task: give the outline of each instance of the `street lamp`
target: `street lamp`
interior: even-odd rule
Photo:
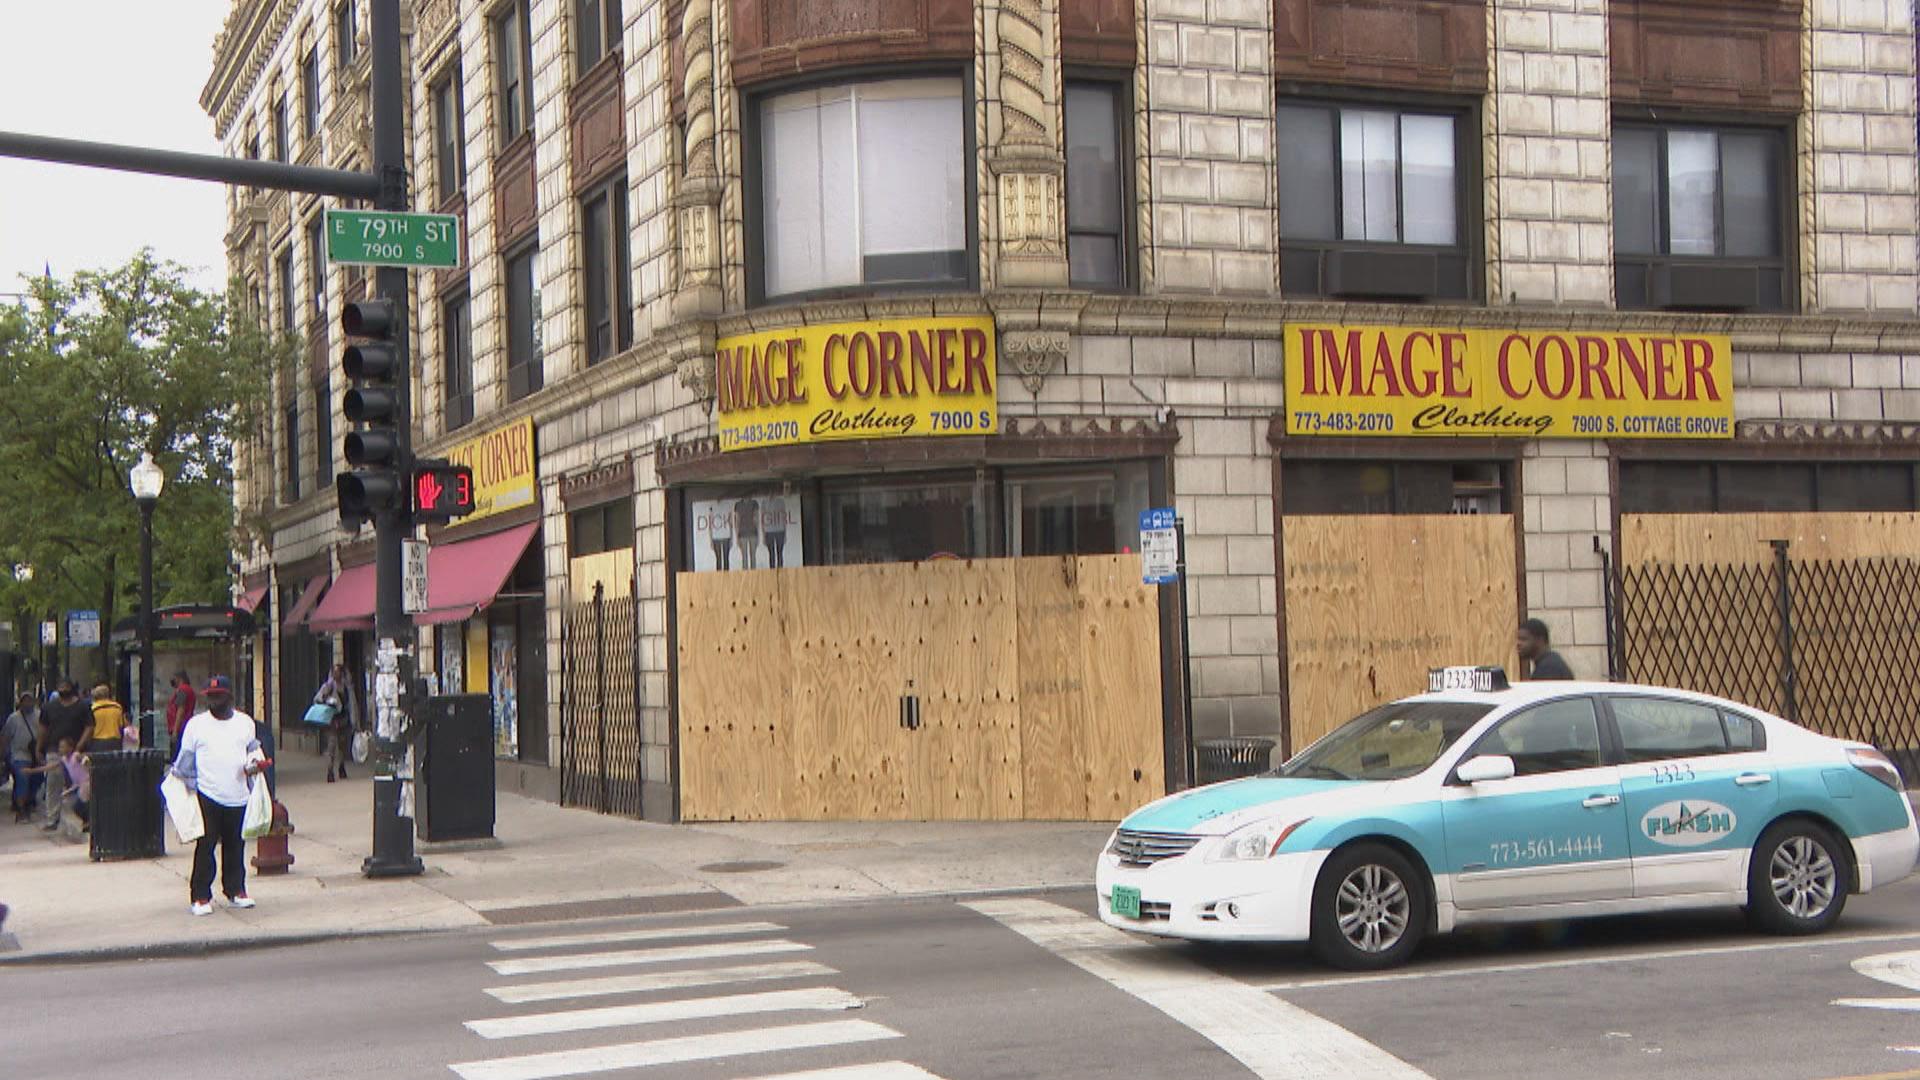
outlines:
[[[129,481],[132,493],[140,509],[142,522],[140,566],[141,586],[140,657],[140,678],[138,693],[139,724],[144,735],[152,731],[154,647],[154,605],[152,514],[165,483],[164,471],[153,461],[150,453],[143,451],[141,459],[130,471]],[[147,737],[149,744],[158,739],[156,734]]]

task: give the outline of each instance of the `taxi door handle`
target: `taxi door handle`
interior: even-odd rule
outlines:
[[[1770,783],[1773,778],[1770,774],[1748,772],[1738,775],[1734,781],[1738,786],[1751,787]]]
[[[1621,802],[1621,796],[1609,794],[1597,794],[1590,796],[1583,800],[1582,807],[1587,808],[1602,808],[1617,805]]]

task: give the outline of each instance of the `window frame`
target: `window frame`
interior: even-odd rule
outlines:
[[[1628,694],[1613,692],[1597,695],[1601,703],[1603,728],[1607,730],[1617,754],[1617,764],[1624,766],[1639,765],[1694,758],[1721,757],[1739,754],[1765,752],[1768,748],[1767,728],[1758,718],[1746,713],[1733,713],[1752,725],[1755,735],[1753,747],[1735,747],[1727,720],[1730,711],[1716,704],[1659,694]],[[1662,757],[1636,759],[1629,756],[1615,705],[1621,701],[1646,701],[1669,705],[1679,705],[1707,710],[1715,715],[1722,738],[1722,748],[1717,751],[1677,753]]]
[[[355,33],[356,19],[355,0],[341,0],[332,7],[332,28],[336,60],[335,69],[339,72],[348,71],[358,59]]]
[[[324,490],[332,483],[334,470],[331,373],[323,368],[316,375],[313,381],[314,399],[313,422],[316,447],[315,462],[315,490]]]
[[[297,331],[295,312],[299,303],[295,291],[294,254],[293,243],[289,244],[276,253],[275,262],[276,285],[280,294],[281,311],[280,326],[284,333],[291,335]]]
[[[1416,298],[1385,298],[1378,302],[1416,302],[1450,304],[1476,304],[1484,298],[1486,258],[1482,193],[1485,181],[1481,139],[1483,104],[1479,99],[1423,94],[1411,99],[1403,92],[1282,83],[1276,89],[1276,132],[1279,108],[1320,108],[1332,113],[1335,237],[1331,239],[1290,239],[1283,226],[1279,231],[1276,255],[1281,259],[1282,294],[1309,298],[1368,302],[1374,299],[1357,294],[1333,294],[1325,290],[1325,259],[1346,253],[1429,254],[1439,257],[1454,256],[1464,261],[1462,296],[1455,297],[1437,293]],[[1456,241],[1451,245],[1414,244],[1403,241],[1348,240],[1337,235],[1344,217],[1344,185],[1340,114],[1346,109],[1394,113],[1397,133],[1405,115],[1447,117],[1453,122],[1454,214]],[[1318,292],[1287,284],[1284,277],[1287,252],[1316,252],[1321,260],[1321,280]],[[1396,232],[1405,235],[1404,169],[1396,148]],[[1276,223],[1287,185],[1276,171]]]
[[[1066,121],[1065,91],[1074,86],[1099,88],[1113,95],[1119,189],[1120,229],[1118,236],[1120,280],[1112,284],[1095,284],[1071,279],[1071,249],[1073,233],[1069,224],[1071,211],[1063,218],[1063,231],[1069,251],[1069,287],[1100,293],[1130,293],[1138,288],[1137,258],[1138,240],[1133,112],[1131,73],[1114,69],[1086,68],[1069,65],[1063,70],[1062,103],[1062,132],[1064,146]],[[1063,175],[1063,204],[1068,198],[1068,179]]]
[[[544,373],[539,341],[539,322],[541,317],[537,302],[539,290],[538,264],[539,247],[537,236],[502,253],[502,285],[507,293],[502,315],[506,325],[505,375],[507,401],[514,402],[532,396],[544,388]],[[516,362],[514,354],[518,342],[514,333],[514,320],[512,295],[514,266],[524,259],[528,268],[528,331],[527,338],[530,355]],[[516,371],[526,371],[521,389],[516,394],[514,379]]]
[[[1796,251],[1797,244],[1796,139],[1786,120],[1754,116],[1732,116],[1715,113],[1669,115],[1650,109],[1616,111],[1611,123],[1614,144],[1622,131],[1646,131],[1657,135],[1654,163],[1656,212],[1653,224],[1655,253],[1630,253],[1619,250],[1618,202],[1609,205],[1610,220],[1615,221],[1614,257],[1617,306],[1624,311],[1665,310],[1651,303],[1642,304],[1628,301],[1618,283],[1623,265],[1649,276],[1679,268],[1748,268],[1779,274],[1782,302],[1777,306],[1760,305],[1740,310],[1761,314],[1794,313],[1798,300]],[[1726,255],[1726,207],[1724,142],[1718,141],[1728,135],[1746,136],[1761,135],[1770,138],[1774,157],[1771,174],[1776,203],[1772,216],[1777,253],[1769,257]],[[1672,201],[1669,183],[1669,138],[1675,131],[1716,135],[1716,173],[1714,222],[1716,255],[1672,254]],[[1618,187],[1610,171],[1609,182],[1617,200]],[[1619,157],[1616,149],[1612,160],[1617,170]]]
[[[282,466],[282,500],[285,505],[297,504],[301,496],[300,434],[298,390],[288,393],[282,407],[282,448],[284,455]]]
[[[575,59],[577,76],[584,76],[608,56],[622,54],[621,34],[623,23],[620,0],[574,0],[572,7],[575,24]],[[590,16],[598,37],[599,50],[589,57],[586,50],[589,41],[586,31]]]
[[[1459,786],[1465,783],[1458,778],[1458,770],[1461,765],[1487,752],[1484,747],[1509,724],[1549,707],[1577,701],[1587,702],[1595,723],[1596,759],[1592,764],[1529,771],[1522,769],[1517,758],[1515,778],[1553,775],[1616,766],[1616,746],[1609,741],[1608,728],[1611,714],[1594,693],[1581,693],[1561,696],[1530,703],[1511,712],[1495,721],[1471,743],[1449,772],[1448,785]],[[1505,756],[1513,757],[1510,751]]]
[[[303,139],[311,140],[317,137],[321,131],[320,67],[318,53],[319,45],[315,43],[309,46],[302,57],[300,78],[302,106],[302,127]]]
[[[444,431],[454,431],[471,424],[475,417],[471,293],[463,288],[440,298],[442,361],[442,420]],[[456,333],[456,326],[464,326],[464,334]],[[456,310],[461,314],[456,322]]]
[[[1812,472],[1808,508],[1779,511],[1795,513],[1893,512],[1920,512],[1920,459],[1800,458],[1754,457],[1750,458],[1623,457],[1619,460],[1616,499],[1621,514],[1708,514],[1747,512],[1728,508],[1725,493],[1733,485],[1727,471],[1744,467],[1778,465],[1807,467]],[[1834,481],[1833,471],[1855,468],[1897,468],[1905,473],[1906,499],[1904,506],[1863,507],[1856,505],[1832,506],[1826,495]],[[1638,496],[1650,490],[1674,491],[1670,484],[1660,483],[1657,472],[1650,480],[1639,480],[1638,470],[1681,467],[1707,469],[1708,502],[1701,506],[1654,507],[1641,502]]]
[[[430,86],[430,95],[436,192],[442,206],[464,192],[467,173],[464,104],[464,87],[459,57],[455,56],[444,74]],[[449,119],[452,124],[452,139],[446,138]],[[451,108],[451,115],[443,113],[443,104]]]
[[[497,145],[502,149],[533,130],[532,57],[529,32],[530,6],[528,0],[509,0],[489,16],[489,32],[491,59],[494,69],[494,87]],[[511,82],[505,77],[508,52],[504,30],[510,22],[516,27],[518,49],[513,52],[515,79]],[[517,127],[509,122],[518,119]]]
[[[271,138],[274,157],[274,161],[285,164],[291,161],[292,138],[289,109],[289,92],[283,88],[274,101],[271,114]]]
[[[631,348],[634,342],[634,307],[632,297],[632,268],[629,231],[631,224],[627,174],[623,171],[593,186],[580,196],[582,310],[586,364],[592,367]],[[595,253],[590,221],[597,205],[607,203],[608,249]],[[596,303],[604,304],[609,343],[605,352],[599,351],[595,311]],[[596,259],[604,260],[607,281],[595,281],[594,271]]]
[[[981,287],[978,170],[972,166],[980,154],[972,119],[976,106],[972,63],[958,61],[927,65],[926,71],[894,66],[850,68],[823,75],[774,82],[755,87],[744,99],[740,117],[745,233],[752,254],[747,281],[748,307],[764,307],[831,299],[979,291]],[[836,286],[771,295],[766,292],[766,233],[762,110],[766,101],[786,94],[869,83],[950,77],[958,80],[961,90],[963,186],[962,212],[966,249],[966,279],[919,283]]]
[[[623,494],[614,498],[567,510],[567,550],[569,559],[583,558],[618,551],[636,549],[638,533],[633,495]],[[590,516],[598,519],[600,543],[589,550],[580,540],[584,532],[580,525]],[[606,539],[616,531],[611,526],[622,525],[625,543],[616,545]]]
[[[309,269],[309,315],[312,321],[308,332],[316,335],[324,331],[328,315],[327,263],[325,253],[324,212],[317,207],[305,223],[307,254]]]

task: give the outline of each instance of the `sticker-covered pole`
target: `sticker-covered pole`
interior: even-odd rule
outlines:
[[[424,866],[414,851],[411,788],[413,764],[409,727],[402,706],[402,690],[412,679],[413,629],[404,608],[402,544],[412,533],[410,483],[404,483],[400,499],[390,501],[374,516],[376,565],[375,650],[372,685],[374,801],[371,855],[362,865],[369,878],[422,874]],[[370,6],[372,164],[381,185],[376,208],[393,211],[408,210],[404,133],[405,111],[399,0],[373,0]],[[397,449],[394,466],[404,481],[412,475],[408,279],[406,269],[383,267],[376,271],[376,293],[392,304],[395,322],[391,334],[397,357],[393,379]]]

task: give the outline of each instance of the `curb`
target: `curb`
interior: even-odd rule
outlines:
[[[9,967],[83,965],[145,960],[192,959],[238,952],[298,946],[326,942],[437,935],[479,931],[499,933],[535,926],[642,919],[655,921],[711,911],[603,916],[504,926],[428,927],[290,933],[240,938],[162,942],[73,950],[0,954],[0,971]],[[1090,879],[1083,883],[975,889],[954,889],[856,898],[746,904],[721,910],[736,913],[747,911],[801,911],[832,907],[863,906],[892,902],[921,902],[1045,894],[1093,887]]]

